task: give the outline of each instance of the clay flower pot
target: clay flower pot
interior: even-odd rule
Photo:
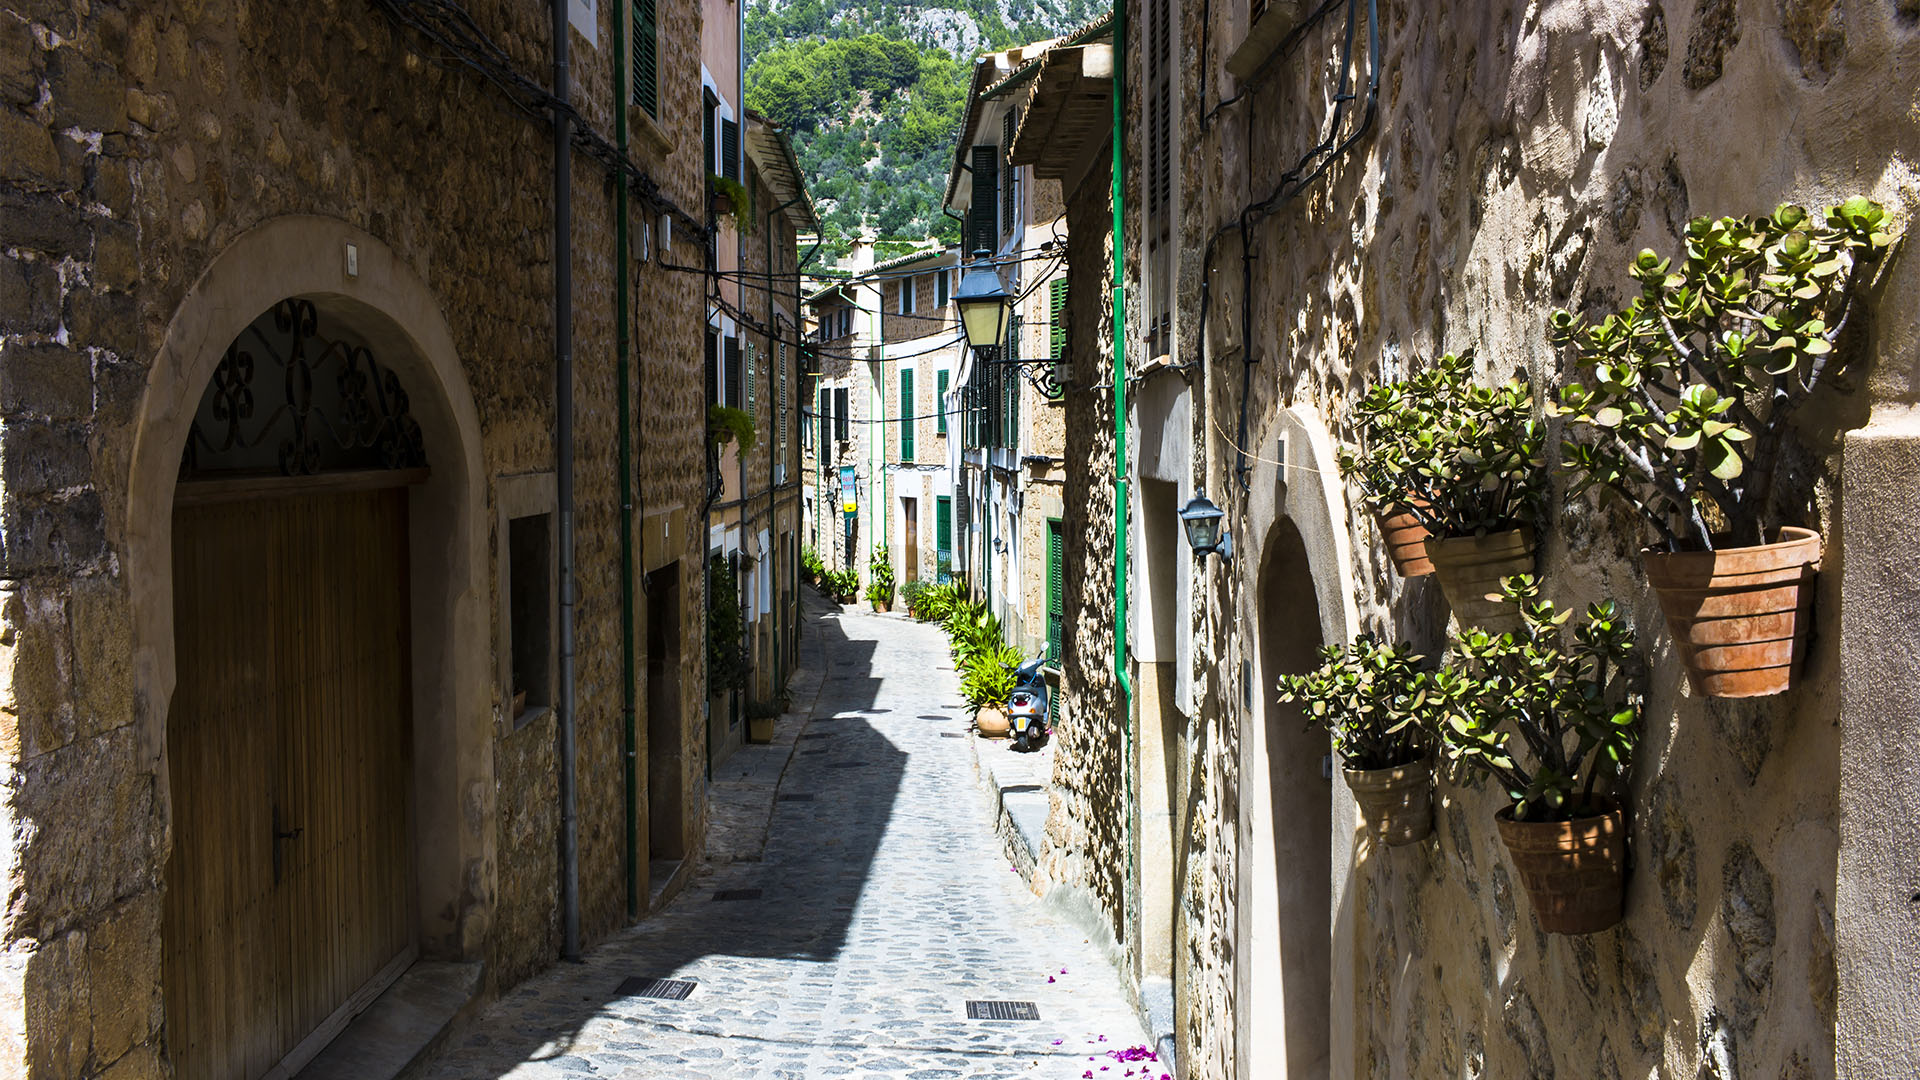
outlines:
[[[1772,544],[1714,551],[1668,552],[1643,550],[1643,566],[1658,598],[1670,633],[1681,653],[1693,689],[1704,696],[1735,698],[1778,694],[1792,687],[1805,649],[1822,547],[1821,534],[1803,528],[1783,527]]]
[[[1436,568],[1427,556],[1425,545],[1431,535],[1427,528],[1411,511],[1401,507],[1390,510],[1375,510],[1375,518],[1396,572],[1404,579],[1431,575]]]
[[[1417,761],[1394,767],[1368,770],[1344,769],[1344,776],[1361,810],[1363,820],[1372,836],[1390,846],[1399,846],[1423,840],[1432,831],[1431,792],[1431,759],[1424,757]]]
[[[982,737],[999,739],[1008,737],[1010,730],[1010,723],[1003,710],[993,707],[983,707],[975,715],[975,726]]]
[[[1446,600],[1462,628],[1478,627],[1493,632],[1518,630],[1523,622],[1518,606],[1498,601],[1501,578],[1533,572],[1535,539],[1530,526],[1478,536],[1428,539],[1424,545]]]
[[[1544,932],[1563,934],[1586,934],[1603,930],[1617,923],[1623,916],[1626,838],[1624,820],[1619,806],[1610,800],[1600,800],[1607,809],[1599,815],[1561,822],[1521,822],[1513,819],[1511,806],[1497,812],[1496,827],[1533,907],[1536,920]]]

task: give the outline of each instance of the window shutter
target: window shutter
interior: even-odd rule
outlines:
[[[937,518],[936,531],[937,568],[943,571],[952,563],[951,547],[952,521],[952,499],[948,496],[938,496],[936,504]]]
[[[719,391],[719,353],[718,336],[710,329],[705,335],[705,360],[707,391],[706,399],[709,404],[721,402]]]
[[[741,403],[741,352],[739,338],[729,336],[724,341],[724,377],[722,391],[724,395],[723,403],[730,407],[739,408]]]
[[[971,157],[972,195],[970,210],[973,226],[969,254],[975,250],[997,251],[997,208],[999,153],[996,145],[973,146]]]
[[[945,436],[948,432],[947,421],[946,397],[949,387],[949,371],[941,368],[937,373],[937,397],[936,401],[937,415],[937,433]]]
[[[913,388],[913,371],[905,370],[900,373],[900,453],[902,462],[912,462],[915,457],[915,433],[916,425]]]
[[[849,391],[844,388],[839,388],[834,391],[835,417],[835,434],[838,439],[845,440],[849,438],[850,419],[849,414]]]
[[[635,0],[633,8],[632,49],[631,73],[632,79],[632,103],[640,107],[651,117],[658,118],[657,0]]]
[[[722,136],[721,151],[723,158],[723,175],[737,183],[741,178],[740,169],[740,134],[738,121],[731,119],[724,119],[722,123]]]
[[[706,156],[704,170],[710,173],[717,172],[716,165],[718,149],[717,114],[718,101],[711,91],[703,91],[703,148]]]
[[[758,352],[753,342],[748,342],[745,347],[744,391],[745,411],[757,420],[756,401]]]
[[[950,299],[950,270],[943,269],[937,272],[936,307],[943,308],[949,305]]]
[[[1010,233],[1015,227],[1018,210],[1018,168],[1010,165],[1007,168],[1006,196],[1002,203],[1001,230]],[[1001,146],[1011,148],[1016,128],[1017,110],[1010,108],[1003,116],[1003,137]]]
[[[830,456],[829,447],[832,440],[832,390],[822,387],[820,393],[818,416],[819,440],[818,455],[823,472]]]
[[[1064,540],[1061,522],[1056,519],[1048,521],[1047,546],[1047,655],[1049,663],[1058,666],[1061,657],[1064,617]]]
[[[777,425],[779,449],[784,459],[786,453],[788,434],[788,345],[783,340],[778,346],[778,390],[777,405],[778,421]]]
[[[1061,358],[1065,350],[1067,327],[1067,278],[1059,277],[1049,283],[1050,357],[1056,360]]]

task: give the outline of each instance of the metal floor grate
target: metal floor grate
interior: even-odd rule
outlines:
[[[948,738],[965,738],[966,734],[962,732],[941,732],[939,737]]]
[[[813,793],[786,793],[778,796],[779,801],[786,802],[809,802],[813,801],[815,797]]]
[[[636,977],[626,978],[616,989],[616,995],[623,997],[641,997],[671,1000],[685,1000],[695,989],[696,983],[692,981]]]
[[[801,740],[819,739],[832,737],[830,732],[811,732],[800,735]]]
[[[864,767],[869,763],[864,761],[839,761],[835,762],[827,763],[825,767],[842,769]]]
[[[1036,1004],[1029,1001],[968,1000],[965,1005],[968,1019],[1036,1021],[1040,1019]]]
[[[922,714],[917,717],[918,719],[932,721],[943,721],[952,720],[951,716],[939,714]]]
[[[714,902],[758,900],[762,897],[762,888],[736,888],[734,889],[724,889],[716,891],[713,898]]]

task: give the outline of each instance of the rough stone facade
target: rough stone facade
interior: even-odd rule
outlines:
[[[130,480],[161,351],[207,271],[229,250],[300,215],[369,237],[362,258],[393,257],[397,273],[427,284],[479,419],[480,486],[490,512],[494,478],[553,470],[551,133],[469,70],[428,59],[438,51],[372,5],[303,7],[216,0],[183,5],[25,3],[0,12],[0,689],[6,782],[8,912],[0,987],[0,1072],[38,1077],[165,1076],[159,921],[171,838],[162,726],[166,703],[130,635],[138,597],[167,587],[130,569]],[[584,938],[595,941],[627,922],[614,361],[612,196],[599,165],[577,154],[574,175],[580,897]],[[461,749],[489,770],[444,811],[466,857],[459,900],[422,919],[424,956],[484,961],[488,988],[508,985],[556,957],[554,726],[551,714],[519,728],[495,686],[489,744]],[[701,552],[691,516],[699,504],[703,433],[697,277],[667,271],[656,261],[634,267],[637,483],[641,570],[680,565],[680,626],[699,626]],[[668,201],[694,207],[702,198],[699,162],[665,148],[700,144],[696,8],[680,1],[660,5],[661,120],[631,151]],[[547,6],[504,0],[468,8],[515,69],[544,86],[551,68]],[[702,830],[699,653],[682,651],[678,762],[685,847],[697,849]],[[611,4],[601,6],[600,49],[574,37],[574,100],[586,124],[612,134]],[[640,905],[646,905],[646,743],[639,748]],[[481,590],[478,626],[491,626],[503,597]],[[474,539],[490,564],[506,543],[490,529]],[[665,256],[694,262],[699,245],[682,237]],[[428,446],[432,461],[451,460],[462,447]],[[340,251],[283,252],[332,264]]]
[[[1189,780],[1180,818],[1175,1025],[1182,1077],[1281,1076],[1248,1033],[1277,1023],[1280,1002],[1250,989],[1259,893],[1246,823],[1268,780],[1247,770],[1270,685],[1246,686],[1262,645],[1261,553],[1311,488],[1327,495],[1317,521],[1297,521],[1326,641],[1366,628],[1438,652],[1449,612],[1432,581],[1396,578],[1372,523],[1334,473],[1326,451],[1348,436],[1351,403],[1370,386],[1471,344],[1489,381],[1519,372],[1548,387],[1562,376],[1545,334],[1552,309],[1617,310],[1636,292],[1626,266],[1643,246],[1672,254],[1690,217],[1767,212],[1784,200],[1819,207],[1861,193],[1883,202],[1903,230],[1920,204],[1910,94],[1884,91],[1920,66],[1912,17],[1890,4],[1382,4],[1379,103],[1363,136],[1310,183],[1239,234],[1241,210],[1282,189],[1283,174],[1328,133],[1347,8],[1336,7],[1251,85],[1224,70],[1247,30],[1243,4],[1174,8],[1175,362],[1194,365],[1191,474],[1227,509],[1236,558],[1194,576],[1191,731],[1173,768]],[[1636,526],[1584,502],[1555,506],[1540,571],[1563,609],[1610,596],[1628,608],[1650,661],[1646,732],[1629,788],[1632,862],[1625,922],[1586,938],[1541,935],[1492,825],[1501,795],[1440,781],[1433,838],[1409,849],[1375,850],[1352,832],[1351,796],[1332,782],[1332,864],[1290,871],[1327,880],[1330,1077],[1878,1077],[1918,1013],[1911,993],[1874,1003],[1874,988],[1900,984],[1899,938],[1911,927],[1872,865],[1906,843],[1862,822],[1905,811],[1866,763],[1902,714],[1864,658],[1914,669],[1912,649],[1893,660],[1863,642],[1881,618],[1841,601],[1855,572],[1883,578],[1888,552],[1849,523],[1908,485],[1920,281],[1896,254],[1872,286],[1849,375],[1800,416],[1793,485],[1826,543],[1812,648],[1798,689],[1775,699],[1708,702],[1691,693],[1639,567]],[[1097,712],[1096,725],[1062,724],[1049,825],[1049,881],[1096,895],[1130,955],[1141,873],[1130,860],[1130,747],[1112,713],[1111,531],[1110,420],[1092,422],[1105,394],[1067,404],[1069,543],[1076,582],[1066,677],[1067,718]],[[1150,4],[1126,10],[1128,342],[1141,342],[1145,32]],[[1106,211],[1102,181],[1091,175],[1068,196],[1076,365],[1090,359],[1100,308],[1078,284],[1106,266],[1081,224]],[[1368,4],[1360,2],[1350,75],[1358,95],[1343,132],[1366,116]],[[1891,467],[1889,478],[1849,476],[1843,452]],[[1842,615],[1864,627],[1842,653]],[[1244,345],[1237,324],[1243,299],[1253,315]]]

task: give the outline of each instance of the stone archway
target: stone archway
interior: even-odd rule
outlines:
[[[1240,727],[1234,1031],[1237,1076],[1286,1076],[1293,1080],[1350,1080],[1354,1067],[1350,1004],[1354,982],[1349,887],[1354,809],[1344,790],[1321,775],[1327,739],[1305,733],[1296,713],[1273,701],[1275,676],[1312,665],[1317,646],[1350,638],[1357,624],[1347,506],[1327,428],[1313,411],[1295,407],[1272,417],[1250,445],[1281,448],[1280,459],[1252,462],[1246,518],[1238,528],[1235,561],[1252,570],[1242,576],[1236,603],[1256,629],[1240,646],[1252,679],[1251,708],[1243,710]]]
[[[274,219],[242,235],[220,254],[180,302],[152,366],[136,422],[129,477],[125,548],[133,620],[134,684],[143,754],[157,781],[159,812],[172,819],[167,721],[176,686],[173,514],[181,456],[200,398],[227,348],[259,314],[290,297],[305,298],[323,315],[346,323],[389,364],[402,369],[423,442],[433,448],[431,473],[404,498],[406,605],[410,610],[411,786],[411,920],[423,957],[478,960],[486,938],[493,892],[492,759],[486,521],[478,416],[439,304],[425,285],[384,243],[344,222],[305,216]]]

